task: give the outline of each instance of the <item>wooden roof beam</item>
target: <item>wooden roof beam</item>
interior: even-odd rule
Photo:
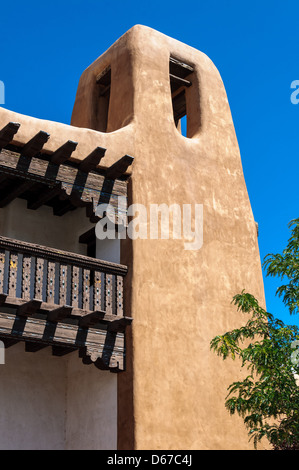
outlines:
[[[17,315],[20,316],[26,316],[24,317],[30,316],[36,313],[36,312],[40,307],[42,302],[39,300],[33,299],[19,306],[17,310]]]
[[[47,320],[56,323],[63,320],[72,314],[72,308],[73,307],[64,305],[65,306],[59,307],[49,312],[48,315]]]
[[[181,86],[183,86],[190,87],[192,84],[192,82],[183,78],[177,76],[172,74],[168,74],[170,75],[170,80]]]
[[[62,192],[61,184],[56,184],[55,186],[46,190],[42,192],[33,200],[27,203],[27,208],[33,210],[35,210],[41,207],[41,206],[49,201],[58,195]]]
[[[53,345],[52,348],[52,355],[54,356],[58,356],[60,357],[75,351],[77,348],[66,347],[55,345]]]
[[[7,336],[8,337],[1,336],[0,339],[4,344],[6,349],[20,342],[20,341],[11,337]]]
[[[25,180],[11,190],[1,196],[0,197],[0,208],[2,208],[6,206],[10,203],[16,198],[18,197],[25,192],[35,184],[35,181]]]
[[[51,156],[51,162],[57,164],[61,164],[68,160],[73,152],[74,152],[78,144],[78,143],[71,140],[68,140],[68,141],[56,150]]]
[[[79,243],[85,244],[89,244],[94,242],[96,238],[95,229],[95,227],[93,227],[84,233],[80,235],[79,239]]]
[[[13,139],[14,135],[18,132],[20,125],[20,123],[14,122],[9,122],[0,132],[0,149],[4,147],[10,143]]]
[[[80,170],[87,173],[90,171],[95,170],[103,157],[104,157],[106,150],[105,148],[100,147],[96,147],[81,163],[79,167]]]
[[[124,332],[126,327],[127,326],[131,325],[133,319],[130,317],[124,317],[115,320],[108,323],[107,330],[111,332]]]
[[[170,57],[170,64],[174,66],[180,68],[178,69],[184,70],[189,74],[193,72],[194,70],[194,68],[188,64],[185,63],[172,57]]]
[[[21,150],[21,154],[26,156],[29,157],[33,157],[37,155],[42,149],[44,145],[48,140],[50,136],[51,135],[43,131],[39,131]]]
[[[134,158],[128,155],[125,155],[107,169],[106,174],[106,178],[111,179],[115,179],[121,177],[127,170],[129,166],[133,163],[134,159]]]
[[[96,324],[100,321],[105,317],[105,312],[100,310],[96,311],[94,311],[80,318],[79,322],[79,326],[85,328],[87,328]]]
[[[25,344],[25,351],[28,352],[36,352],[49,346],[47,345],[49,344],[40,343],[36,342],[26,341]]]

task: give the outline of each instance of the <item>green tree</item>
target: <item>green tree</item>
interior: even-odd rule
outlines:
[[[229,386],[225,406],[231,414],[237,413],[243,418],[248,430],[249,438],[254,440],[255,447],[260,440],[266,437],[274,449],[299,450],[299,388],[296,381],[296,375],[299,375],[299,330],[297,326],[286,325],[261,307],[253,295],[244,291],[233,298],[233,302],[239,311],[249,316],[247,323],[243,326],[215,337],[211,342],[211,349],[224,359],[230,358],[234,359],[239,358],[243,367],[248,370],[245,379],[233,383]],[[264,263],[267,275],[280,277],[285,283],[277,289],[277,294],[282,297],[291,314],[298,313],[299,307],[299,219],[295,219],[289,225],[292,229],[288,245],[282,254],[271,254],[266,257]]]

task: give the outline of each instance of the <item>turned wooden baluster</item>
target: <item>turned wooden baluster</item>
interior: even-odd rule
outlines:
[[[55,262],[49,261],[48,263],[47,282],[47,303],[52,304],[52,306],[55,302]]]
[[[79,267],[75,266],[73,266],[72,271],[72,300],[71,305],[74,307],[79,307]]]
[[[43,300],[43,286],[44,266],[44,259],[42,258],[37,258],[36,260],[35,273],[35,282],[34,297],[39,300]]]
[[[122,316],[124,312],[123,311],[123,277],[118,275],[117,277],[116,275],[116,312],[118,316]]]
[[[30,300],[31,274],[31,265],[32,259],[30,255],[24,255],[23,258],[22,282],[22,298],[26,300]]]
[[[18,260],[18,254],[14,252],[10,252],[9,269],[9,288],[8,293],[10,297],[16,297],[17,280]]]
[[[102,283],[102,279],[101,272],[97,271],[95,271],[94,274],[94,295],[93,302],[94,304],[93,309],[96,311],[101,310],[101,295]]]
[[[106,314],[107,314],[111,315],[113,312],[113,276],[110,274],[106,274],[105,291],[105,306]]]
[[[59,282],[60,280],[59,287],[59,304],[61,305],[65,305],[67,302],[67,282],[68,266],[64,264],[61,264],[60,267],[60,273]]]
[[[83,291],[82,308],[86,310],[90,310],[90,270],[88,269],[83,269]]]
[[[1,249],[0,252],[0,292],[1,294],[5,293],[4,290],[4,280],[5,262],[5,250]]]

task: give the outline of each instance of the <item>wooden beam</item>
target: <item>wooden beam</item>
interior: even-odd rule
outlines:
[[[55,151],[51,156],[51,162],[57,164],[61,164],[68,160],[73,152],[74,152],[78,144],[79,143],[69,140],[68,141]]]
[[[33,342],[29,341],[26,341],[25,344],[25,351],[28,352],[36,352],[49,346],[47,345],[49,344]]]
[[[105,317],[105,312],[100,310],[98,311],[94,311],[80,318],[79,322],[79,326],[83,328],[87,328],[92,326],[98,323]]]
[[[188,64],[185,63],[172,57],[170,57],[170,65],[176,67],[179,71],[179,69],[184,70],[186,76],[187,73],[188,74],[192,73],[194,70],[194,68]]]
[[[67,305],[60,307],[59,307],[49,312],[47,318],[48,321],[57,323],[57,322],[61,321],[71,315],[72,311],[72,307],[70,306],[65,306]]]
[[[60,357],[73,352],[78,348],[65,347],[61,346],[53,345],[52,348],[52,352],[53,356],[57,356]]]
[[[22,183],[22,181],[11,190],[0,196],[0,208],[2,208],[6,206],[13,201],[13,200],[21,195],[34,185],[35,183],[34,181],[26,180],[24,181]]]
[[[41,206],[49,201],[58,195],[62,192],[61,184],[56,184],[55,186],[46,190],[41,192],[35,199],[27,203],[27,208],[33,210],[35,210],[41,207]]]
[[[18,152],[4,149],[0,153],[0,169],[8,184],[10,178],[20,177],[20,175],[28,177],[28,180],[32,178],[35,183],[46,184],[50,187],[54,187],[57,184],[61,184],[62,192],[66,199],[77,194],[81,204],[86,205],[87,209],[87,215],[93,222],[97,222],[98,218],[94,216],[94,211],[100,203],[110,203],[113,207],[118,208],[118,196],[127,196],[127,181],[121,180],[108,180],[104,175],[97,172],[84,173],[79,171],[76,167],[62,164],[58,166],[38,157],[33,159],[20,156],[21,148]],[[63,213],[65,208],[62,209],[59,203],[55,207],[58,215],[61,208]],[[2,193],[4,195],[4,187]]]
[[[87,231],[81,235],[80,235],[79,239],[79,243],[85,244],[89,244],[94,242],[96,237],[95,232],[95,227],[93,227]]]
[[[21,154],[26,156],[29,157],[35,157],[42,149],[44,145],[48,140],[50,136],[49,134],[43,131],[39,131],[21,150]]]
[[[18,132],[20,125],[19,123],[15,122],[9,122],[5,127],[1,129],[0,134],[0,148],[4,147],[10,143],[13,139],[14,135]]]
[[[6,298],[7,298],[7,294],[1,293],[0,296],[0,306],[4,304],[5,304]]]
[[[4,341],[6,339],[15,341],[24,341],[40,343],[51,346],[58,346],[54,350],[54,355],[62,355],[67,352],[71,352],[75,350],[82,350],[95,361],[100,356],[103,360],[107,367],[111,369],[117,367],[117,370],[124,370],[124,333],[113,333],[109,332],[104,328],[84,330],[73,323],[50,323],[46,319],[32,317],[29,322],[26,317],[22,318],[9,313],[0,312],[0,320],[1,332],[0,339]]]
[[[125,155],[106,170],[106,178],[111,179],[115,179],[121,177],[127,170],[129,166],[133,163],[134,159],[134,158],[128,155]]]
[[[172,74],[170,74],[170,80],[178,84],[178,85],[183,86],[190,87],[192,84],[192,82],[183,78],[176,76]]]
[[[67,212],[75,210],[77,208],[68,200],[64,201],[59,201],[59,203],[55,206],[53,208],[53,214],[56,216],[62,216],[66,214]]]
[[[101,147],[97,147],[80,163],[79,168],[80,170],[85,172],[88,173],[88,172],[96,169],[101,160],[104,156],[106,151],[106,149]]]
[[[125,317],[118,319],[108,323],[108,324],[107,328],[109,332],[124,332],[126,327],[127,326],[131,325],[133,319],[130,317]]]
[[[30,316],[36,313],[36,312],[40,307],[42,303],[42,301],[34,299],[31,300],[19,306],[17,310],[17,315],[20,316],[26,316],[24,317]]]
[[[13,338],[7,337],[5,337],[1,336],[0,339],[4,344],[6,349],[20,342],[19,340]]]

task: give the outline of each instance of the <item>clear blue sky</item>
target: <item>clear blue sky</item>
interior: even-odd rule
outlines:
[[[6,108],[25,114],[69,124],[79,78],[83,70],[89,65],[134,24],[144,24],[206,53],[214,62],[222,75],[226,88],[239,143],[246,182],[255,218],[259,225],[260,234],[259,239],[261,259],[269,252],[281,252],[286,245],[289,235],[287,225],[290,220],[299,216],[298,209],[299,105],[293,105],[290,100],[292,80],[299,80],[299,62],[298,58],[299,28],[298,1],[294,0],[277,1],[236,0],[142,1],[53,0],[49,2],[25,1],[16,0],[12,3],[2,2],[0,12],[1,25],[0,34],[1,48],[0,79],[6,84]],[[267,309],[288,323],[299,323],[299,317],[289,316],[275,292],[280,280],[265,278]]]

